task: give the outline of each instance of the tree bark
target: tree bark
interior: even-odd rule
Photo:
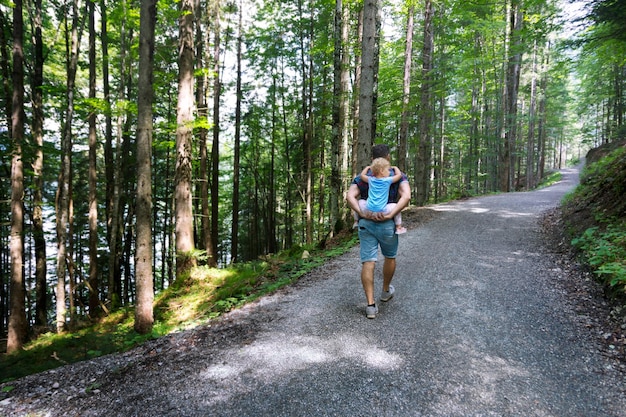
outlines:
[[[239,209],[239,197],[240,183],[239,179],[240,173],[240,153],[241,131],[241,115],[242,93],[242,55],[243,33],[243,20],[242,1],[240,0],[238,12],[238,28],[236,68],[236,96],[235,119],[235,131],[233,157],[233,184],[232,207],[231,253],[231,263],[237,262],[238,254]]]
[[[33,164],[33,234],[35,250],[35,291],[36,295],[35,316],[35,326],[47,326],[47,310],[48,306],[47,295],[47,280],[46,247],[42,207],[43,203],[43,170],[44,162],[43,143],[44,139],[43,134],[44,115],[43,110],[43,66],[44,62],[42,28],[42,0],[35,0],[34,27],[34,61],[32,79],[32,108],[33,113],[32,120],[33,140],[36,147],[35,158]]]
[[[194,58],[194,47],[193,43],[194,35],[194,17],[192,0],[181,0],[180,5],[179,30],[179,71],[177,117],[175,193],[175,223],[176,237],[177,279],[183,277],[196,263],[193,253],[194,247],[192,203],[192,136],[193,110]]]
[[[342,40],[343,18],[343,4],[342,0],[335,0],[333,42],[334,40],[333,66],[333,83],[332,116],[331,158],[330,217],[330,236],[334,236],[335,232],[341,229],[339,203],[342,198],[342,176],[341,167],[342,147],[343,139],[342,135],[343,131],[341,122],[343,97],[345,93],[342,89],[342,58],[344,53]]]
[[[213,140],[211,152],[211,159],[212,163],[211,172],[211,238],[213,259],[212,260],[212,265],[217,265],[217,261],[219,233],[219,188],[220,126],[220,101],[221,93],[220,70],[220,0],[214,0],[213,24],[214,32],[214,45],[213,58],[214,62],[213,79]]]
[[[112,264],[110,259],[116,256],[110,243],[116,241],[112,239],[113,233],[112,234],[115,181],[115,161],[113,149],[113,127],[110,88],[109,73],[108,40],[108,18],[106,0],[100,0],[101,29],[101,36],[100,36],[102,52],[102,79],[103,97],[106,107],[106,111],[104,115],[105,120],[104,157],[105,178],[106,182],[105,187],[106,192],[105,197],[106,236],[109,243],[108,260],[109,268]],[[113,272],[109,270],[109,275]]]
[[[407,12],[407,18],[406,37],[403,85],[402,108],[400,131],[398,142],[398,152],[397,165],[403,172],[406,168],[407,148],[409,124],[409,110],[411,87],[411,78],[413,54],[413,42],[414,20],[415,7],[412,3]]]
[[[136,252],[135,258],[137,291],[134,329],[141,334],[146,334],[152,330],[153,321],[153,307],[154,293],[153,280],[151,215],[152,211],[152,133],[153,69],[154,39],[156,19],[156,0],[145,0],[141,2],[140,22],[139,55],[138,106],[137,145],[137,155]]]
[[[213,247],[211,233],[211,221],[209,201],[209,159],[207,149],[208,130],[207,126],[208,122],[207,85],[207,71],[202,70],[197,76],[196,99],[200,124],[198,131],[198,148],[200,163],[200,169],[198,181],[199,185],[200,203],[201,216],[200,219],[200,248],[206,252],[208,266],[215,266],[216,262]],[[196,54],[198,67],[204,69],[209,59],[205,60],[205,42],[208,42],[204,35],[201,22],[203,14],[203,10],[200,6],[200,0],[195,0],[195,10],[197,14],[196,18],[197,22],[196,29]]]
[[[82,30],[79,17],[78,6],[74,0],[72,4],[72,22],[70,34],[71,38],[65,40],[68,47],[66,93],[66,109],[61,138],[61,165],[57,195],[57,267],[56,320],[57,332],[63,332],[66,327],[66,304],[65,278],[68,271],[69,243],[68,229],[71,217],[70,206],[72,150],[72,124],[74,112],[74,96],[75,78],[78,66],[78,57],[80,41],[80,34]]]
[[[431,124],[433,111],[432,98],[432,64],[434,45],[433,20],[433,4],[431,0],[426,0],[424,12],[424,39],[422,53],[422,85],[420,103],[419,138],[419,143],[415,174],[415,204],[419,206],[425,205],[428,200],[430,191],[430,175],[432,160],[432,135]]]
[[[528,131],[526,147],[526,181],[525,186],[528,191],[536,186],[535,168],[535,148],[536,134],[535,130],[536,122],[537,94],[537,70],[538,48],[537,42],[535,40],[533,43],[531,81],[529,112]]]
[[[11,271],[10,292],[10,312],[8,329],[7,350],[9,354],[22,349],[27,337],[27,324],[25,310],[25,290],[23,262],[24,252],[23,224],[24,220],[24,208],[23,204],[24,188],[22,153],[22,144],[24,136],[24,59],[23,36],[23,9],[21,0],[15,0],[13,4],[13,63],[12,80],[13,84],[12,105],[11,134],[13,147],[12,151],[11,174],[11,221],[10,244]]]
[[[353,91],[352,128],[351,157],[351,179],[358,173],[357,170],[360,165],[356,162],[359,154],[358,149],[359,144],[360,108],[361,72],[362,74],[362,52],[359,48],[355,48],[355,69]],[[362,6],[358,13],[357,33],[358,41],[357,40],[358,45],[363,45],[363,23],[364,17],[363,8]],[[369,158],[365,160],[369,162]]]
[[[519,0],[512,0],[510,5],[508,18],[509,24],[509,54],[505,82],[504,139],[500,155],[500,191],[511,192],[514,176],[514,163],[513,163],[515,143],[517,136],[517,102],[519,86],[522,54],[521,49],[521,33],[523,21],[523,15],[520,9]]]
[[[95,108],[91,108],[88,118],[89,130],[88,138],[89,146],[89,167],[88,171],[89,199],[89,280],[89,313],[92,318],[98,316],[99,304],[98,290],[99,290],[98,252],[97,248],[98,242],[98,212],[97,189],[97,163],[96,165],[97,154],[96,112]],[[93,0],[89,0],[89,98],[94,101],[96,97],[96,55],[95,8],[95,4]]]
[[[377,25],[378,0],[365,0],[363,7],[363,28],[361,58],[361,72],[359,102],[359,113],[358,136],[356,151],[356,161],[357,171],[360,171],[364,166],[368,165],[371,159],[371,149],[373,145],[374,137],[375,132],[372,131],[375,110],[374,105],[375,71],[375,60],[377,41],[377,33],[376,29]]]

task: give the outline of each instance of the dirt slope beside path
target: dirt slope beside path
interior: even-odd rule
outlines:
[[[557,205],[563,195],[577,182],[577,170],[566,170],[563,182],[540,191],[499,195],[433,206],[433,219],[402,236],[395,285],[397,293],[392,301],[381,304],[379,317],[369,321],[364,316],[364,298],[359,281],[358,248],[310,274],[297,285],[235,312],[216,324],[155,341],[124,355],[115,355],[28,377],[11,384],[16,387],[0,404],[0,415],[168,416],[626,416],[625,376],[602,353],[602,347],[580,317],[585,314],[572,305],[562,284],[569,279],[551,254],[546,254],[538,224],[541,213]]]

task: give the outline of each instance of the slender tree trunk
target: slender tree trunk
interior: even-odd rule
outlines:
[[[136,281],[137,291],[134,329],[141,334],[146,334],[152,330],[153,320],[153,309],[154,291],[153,280],[151,215],[152,209],[152,135],[153,67],[154,41],[156,18],[156,0],[143,0],[141,3],[140,22],[138,101],[137,150],[137,158],[136,249],[135,263],[136,267]]]
[[[332,126],[331,153],[330,222],[330,236],[342,228],[339,208],[340,206],[339,202],[342,198],[342,173],[341,169],[342,145],[343,141],[341,119],[343,109],[341,108],[344,92],[341,78],[342,74],[342,57],[344,52],[342,43],[343,15],[343,4],[342,0],[336,0],[335,3],[333,39],[334,43],[333,66]]]
[[[432,65],[434,45],[433,20],[433,4],[431,0],[426,0],[424,12],[424,39],[422,53],[422,86],[420,102],[420,109],[419,132],[420,137],[415,174],[415,204],[422,207],[429,199],[430,183],[429,178],[432,161],[432,132],[431,128],[432,114]]]
[[[279,78],[278,88],[275,87],[274,91],[280,91],[280,101],[282,104],[280,108],[281,124],[283,130],[282,134],[284,142],[285,155],[284,156],[286,173],[291,173],[293,166],[289,143],[289,133],[287,127],[288,125],[287,120],[288,118],[286,104],[288,98],[284,95],[287,90],[285,83],[285,71],[284,58],[277,58],[276,61],[279,62],[274,79]],[[284,238],[282,248],[293,246],[293,234],[294,230],[293,221],[293,217],[291,214],[293,207],[293,181],[287,181],[287,187],[285,191],[285,201],[286,205],[285,210],[286,214],[285,218],[284,233]],[[271,130],[274,132],[278,130],[274,125]],[[275,98],[274,103],[278,102]]]
[[[528,131],[526,149],[526,181],[525,185],[527,190],[534,188],[536,184],[535,170],[535,148],[536,134],[535,130],[536,122],[537,94],[537,70],[538,48],[536,40],[533,44],[530,99],[529,108],[528,110],[529,114]]]
[[[275,253],[278,251],[277,246],[277,240],[276,235],[277,231],[276,212],[276,182],[275,178],[276,162],[276,145],[277,141],[275,123],[275,118],[276,106],[272,105],[272,121],[271,152],[270,163],[269,186],[268,228],[268,234],[267,238],[268,246],[268,253]]]
[[[239,1],[238,20],[237,58],[236,91],[235,126],[235,132],[233,156],[233,185],[232,208],[231,252],[231,263],[237,262],[238,254],[239,209],[239,197],[240,183],[239,179],[240,173],[240,152],[241,130],[241,113],[242,91],[242,53],[243,35],[242,6],[243,8],[242,0]],[[274,198],[269,198],[272,203]],[[274,153],[272,152],[272,159]]]
[[[2,87],[4,102],[3,114],[4,120],[7,126],[11,126],[12,110],[12,92],[13,94],[11,75],[11,62],[12,58],[9,49],[12,45],[10,28],[11,26],[9,22],[8,17],[4,15],[3,11],[0,7],[0,70],[2,78]]]
[[[544,175],[546,160],[546,126],[547,122],[546,105],[546,100],[548,80],[548,70],[550,51],[550,47],[549,44],[544,52],[542,74],[540,83],[539,104],[538,116],[539,120],[538,133],[539,136],[538,141],[538,153],[539,157],[537,167],[538,178],[542,179]]]
[[[397,165],[403,172],[406,168],[407,148],[408,139],[409,121],[410,114],[409,109],[411,89],[411,79],[413,55],[413,42],[414,20],[415,7],[412,3],[407,12],[407,20],[404,62],[403,91],[402,102],[402,110],[400,130],[398,142],[398,152]]]
[[[313,33],[309,33],[310,39],[305,39],[306,31],[302,28],[300,31],[300,45],[302,80],[302,99],[303,141],[302,141],[304,156],[304,190],[305,218],[305,242],[310,245],[313,241],[312,196],[312,152],[313,130],[313,119],[311,102],[312,96],[311,84],[312,78],[310,73],[312,67],[310,51],[306,49],[305,44],[311,45]],[[304,13],[302,9],[302,1],[298,0],[298,4],[300,19],[304,22]]]
[[[123,141],[125,129],[124,113],[119,112],[116,122],[115,149],[115,156],[111,153],[114,163],[112,186],[109,192],[111,192],[110,209],[108,220],[110,224],[109,247],[109,264],[108,291],[107,298],[111,309],[115,309],[120,306],[122,297],[121,288],[121,268],[123,224],[122,215],[122,188],[123,184],[125,155],[129,146],[127,141]],[[119,100],[123,102],[129,84],[127,66],[127,57],[126,52],[133,36],[131,30],[127,30],[125,18],[127,5],[126,0],[122,0],[122,19],[120,33],[120,47],[119,86],[117,94]]]
[[[275,174],[276,154],[276,146],[278,139],[277,114],[277,95],[276,91],[277,81],[277,77],[275,73],[272,76],[272,81],[271,116],[270,126],[271,136],[271,147],[270,168],[269,191],[271,206],[269,213],[269,224],[268,226],[269,234],[267,238],[268,242],[268,253],[274,253],[278,252],[276,235],[277,231],[276,211],[277,197]],[[287,193],[289,192],[289,188],[287,188]]]
[[[350,212],[347,208],[346,199],[345,199],[352,177],[349,167],[351,150],[351,126],[352,121],[350,117],[350,56],[349,52],[350,38],[350,8],[344,5],[342,12],[341,39],[341,88],[339,122],[340,133],[339,152],[339,160],[341,180],[341,197],[339,200],[341,219],[346,224],[346,217]],[[347,220],[351,223],[352,219]]]
[[[504,141],[501,152],[500,161],[500,191],[511,191],[514,178],[514,155],[515,143],[517,136],[517,101],[519,86],[521,63],[522,56],[521,47],[521,33],[523,21],[523,15],[520,9],[519,0],[511,0],[509,15],[509,20],[510,46],[505,85],[506,90],[504,134]]]
[[[218,252],[219,230],[219,186],[220,128],[220,102],[221,94],[220,71],[220,18],[220,0],[214,0],[213,26],[214,32],[214,49],[213,54],[214,64],[213,79],[214,83],[213,88],[213,140],[211,152],[212,169],[211,174],[211,223],[212,227],[211,234],[211,239],[213,247],[213,254],[216,258]],[[214,259],[214,265],[218,264]]]
[[[108,38],[108,27],[107,8],[105,0],[100,0],[101,29],[102,67],[103,98],[105,103],[106,109],[104,116],[105,120],[104,157],[105,181],[105,188],[106,192],[105,197],[106,234],[107,242],[112,242],[113,205],[115,173],[115,160],[113,150],[113,127],[109,75]],[[114,256],[109,247],[108,257]]]
[[[356,150],[357,154],[356,158],[357,172],[365,166],[369,164],[375,134],[372,130],[375,108],[374,109],[375,67],[376,46],[378,43],[376,37],[377,33],[376,29],[378,9],[378,0],[364,0],[363,11],[363,28],[361,56],[361,79],[360,81],[358,139]]]
[[[216,261],[212,243],[209,198],[209,161],[207,149],[208,130],[204,123],[208,123],[207,84],[207,78],[206,71],[201,71],[197,77],[196,96],[198,118],[201,122],[198,132],[198,148],[200,163],[199,182],[200,208],[201,213],[200,224],[200,248],[206,251],[207,263],[210,266],[216,266]],[[196,56],[198,67],[204,69],[207,61],[209,60],[205,60],[205,40],[201,22],[203,14],[203,10],[199,0],[195,0],[196,22]]]
[[[181,0],[180,5],[179,30],[179,74],[177,111],[176,162],[175,206],[176,216],[175,226],[176,234],[177,279],[188,273],[191,268],[195,266],[193,228],[192,197],[192,140],[194,67],[194,48],[193,44],[194,34],[194,17],[192,0]]]
[[[89,234],[89,311],[91,317],[98,316],[99,300],[98,294],[99,288],[98,253],[97,249],[98,241],[97,177],[97,168],[96,164],[97,152],[96,118],[96,111],[93,107],[88,115],[89,133]],[[90,0],[89,3],[89,98],[94,101],[96,97],[96,55],[95,8],[95,2]]]
[[[35,326],[47,326],[47,279],[46,247],[42,207],[43,203],[43,171],[44,161],[43,144],[44,138],[43,125],[44,121],[43,104],[43,67],[44,63],[42,29],[42,0],[34,0],[35,8],[33,30],[34,28],[34,60],[32,80],[32,108],[33,113],[32,120],[33,140],[36,147],[35,158],[33,164],[33,233],[36,259],[35,280],[36,303],[35,310]]]
[[[69,190],[69,210],[68,221],[67,244],[67,254],[66,258],[67,262],[67,268],[69,295],[68,299],[69,305],[69,319],[70,329],[76,319],[76,271],[74,259],[76,259],[74,249],[75,251],[74,236],[75,236],[74,207],[73,191],[74,183],[74,170],[70,163]]]
[[[10,310],[7,345],[7,353],[12,353],[22,349],[27,337],[27,325],[25,309],[24,259],[24,239],[23,234],[24,208],[23,204],[24,186],[22,154],[22,144],[24,136],[24,84],[23,9],[21,0],[15,0],[13,4],[13,67],[12,78],[13,84],[12,105],[11,136],[13,144],[11,170],[11,221],[10,244],[11,271],[10,292]]]
[[[352,118],[353,122],[352,129],[351,158],[351,177],[355,176],[361,163],[357,162],[359,153],[358,149],[360,137],[359,133],[360,119],[360,98],[362,71],[362,52],[359,48],[355,48],[355,69],[353,95],[353,105]],[[357,29],[358,45],[363,45],[363,31],[364,17],[363,8],[362,6],[358,14],[358,22]],[[369,163],[369,157],[372,151],[368,151],[367,163]]]
[[[57,332],[64,332],[66,325],[66,302],[65,279],[68,269],[69,246],[70,238],[67,231],[70,224],[71,181],[72,125],[74,110],[74,94],[75,78],[78,65],[78,57],[81,32],[78,5],[73,1],[72,6],[72,16],[71,39],[65,39],[68,51],[66,91],[66,109],[61,138],[61,166],[57,196],[57,295],[56,318]]]

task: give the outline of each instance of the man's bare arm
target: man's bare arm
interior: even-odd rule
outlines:
[[[347,193],[346,200],[349,207],[356,212],[360,216],[358,217],[367,218],[365,214],[361,212],[361,210],[358,201],[360,197],[360,190],[356,184],[351,184]]]

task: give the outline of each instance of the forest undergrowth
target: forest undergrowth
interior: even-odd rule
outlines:
[[[605,288],[608,296],[618,303],[624,304],[626,298],[626,198],[626,139],[600,147],[589,152],[585,167],[581,173],[579,186],[565,198],[561,206],[562,219],[568,235],[581,260],[594,274],[597,279]]]

